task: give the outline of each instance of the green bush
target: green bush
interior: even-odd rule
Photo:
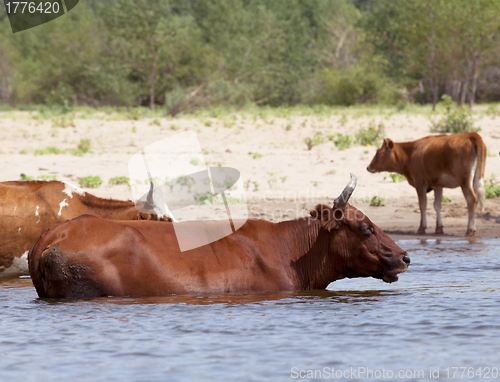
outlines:
[[[313,138],[308,137],[304,138],[304,142],[307,146],[308,150],[310,150],[315,146],[320,144],[323,143],[324,140],[323,139],[320,135],[316,134]]]
[[[102,179],[98,176],[86,176],[88,177],[83,177],[78,179],[78,182],[81,187],[94,188],[95,188],[99,187],[102,183]]]
[[[35,156],[40,155],[52,155],[65,154],[66,152],[66,150],[58,148],[59,147],[50,146],[42,149],[37,149],[33,152]]]
[[[365,129],[361,128],[356,135],[356,140],[359,144],[364,145],[378,145],[385,134],[385,127],[383,123],[379,123],[378,128],[373,120],[372,120],[369,124],[368,128]]]
[[[334,140],[334,144],[339,150],[343,150],[352,146],[353,138],[352,137],[348,135],[344,135],[340,133],[337,134],[337,139]]]
[[[443,104],[445,109],[444,116],[437,122],[432,121],[431,131],[434,132],[449,133],[458,134],[468,132],[476,132],[481,130],[474,127],[474,122],[472,118],[471,112],[468,108],[459,107],[454,103],[451,97],[447,95],[443,95]]]
[[[77,149],[78,149],[85,153],[89,152],[91,148],[91,140],[89,139],[85,139],[81,138],[79,143],[77,147]]]
[[[118,176],[120,177],[116,177],[110,178],[109,182],[109,186],[113,186],[118,185],[125,184],[128,186],[130,186],[129,178],[125,176]]]
[[[27,176],[26,174],[22,173],[20,175],[20,180],[23,181],[28,181],[33,179],[33,177],[31,176]]]
[[[370,204],[370,206],[385,206],[386,201],[384,200],[386,199],[376,196],[375,196],[371,199]]]
[[[500,185],[490,184],[485,186],[485,194],[487,199],[490,198],[500,197]]]
[[[71,105],[74,101],[75,97],[74,92],[71,87],[59,81],[57,88],[51,92],[47,100],[47,104],[53,111],[65,114],[73,110]]]
[[[402,102],[402,96],[395,86],[391,84],[389,80],[380,69],[378,64],[371,68],[358,64],[354,64],[342,70],[323,69],[318,76],[319,85],[318,98],[318,102],[329,105],[337,105],[350,106],[355,104],[372,103],[396,104]]]
[[[395,173],[390,174],[390,176],[393,181],[393,182],[398,183],[402,181],[406,180],[405,176]]]

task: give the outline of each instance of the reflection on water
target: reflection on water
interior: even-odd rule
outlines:
[[[291,293],[235,294],[138,298],[105,298],[82,300],[38,299],[29,279],[0,281],[0,326],[2,330],[0,349],[3,380],[55,380],[59,378],[96,381],[255,380],[291,380],[292,370],[368,368],[372,370],[424,370],[426,377],[399,380],[428,380],[430,371],[439,369],[441,378],[446,377],[446,367],[500,367],[500,293],[500,240],[439,240],[400,240],[399,245],[410,253],[413,262],[397,283],[387,284],[375,279],[341,280],[331,284],[327,290]]]

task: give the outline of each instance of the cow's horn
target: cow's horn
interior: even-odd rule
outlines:
[[[350,175],[351,177],[349,182],[344,189],[340,195],[334,202],[334,208],[343,210],[346,206],[348,201],[352,194],[355,188],[357,183],[357,179],[356,176],[351,173]]]
[[[147,195],[147,204],[150,206],[154,206],[154,200],[153,196],[154,190],[154,184],[151,180],[150,183],[150,189]]]

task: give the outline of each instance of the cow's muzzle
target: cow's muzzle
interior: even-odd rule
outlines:
[[[402,261],[406,264],[407,268],[410,264],[411,260],[408,254],[406,253],[405,253],[402,258]]]
[[[398,274],[401,273],[405,272],[410,264],[411,261],[409,256],[407,252],[405,252],[402,257],[401,259],[404,264],[405,265],[401,268],[393,272],[387,273],[382,277],[382,280],[388,283],[390,283],[398,281]]]
[[[372,168],[369,166],[367,167],[367,171],[371,173],[375,173],[376,171]]]

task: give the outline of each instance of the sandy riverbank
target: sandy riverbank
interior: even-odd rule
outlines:
[[[139,149],[160,139],[191,129],[196,129],[206,163],[213,166],[221,165],[238,168],[247,187],[246,196],[251,216],[276,221],[302,216],[318,203],[331,203],[348,181],[350,171],[358,177],[358,186],[351,201],[353,205],[362,210],[378,225],[395,237],[423,237],[414,235],[420,220],[416,191],[405,181],[394,183],[387,173],[371,174],[365,170],[376,150],[375,146],[356,146],[343,150],[336,148],[326,136],[339,133],[353,135],[372,121],[377,125],[384,124],[387,137],[397,141],[413,140],[428,135],[431,124],[427,116],[420,114],[387,114],[374,116],[322,115],[313,116],[263,117],[252,114],[235,114],[220,118],[196,118],[116,120],[99,113],[85,119],[73,118],[74,126],[61,127],[52,119],[34,119],[32,114],[25,112],[0,113],[1,157],[4,163],[0,176],[1,181],[20,179],[21,173],[34,178],[49,176],[76,184],[80,176],[99,175],[103,180],[103,186],[86,190],[102,197],[131,199],[131,191],[126,185],[108,186],[109,178],[128,175],[128,160]],[[475,121],[490,153],[487,159],[486,179],[500,173],[500,119],[484,116]],[[448,235],[458,237],[464,235],[466,228],[466,204],[460,189],[445,189],[444,195],[453,201],[443,204],[445,231]],[[486,211],[490,219],[477,219],[477,237],[500,237],[500,198],[486,200]],[[82,138],[90,140],[92,152],[79,157],[71,154],[49,155],[34,155],[36,149],[42,149],[50,146],[68,150],[76,148]],[[434,232],[435,213],[432,206],[434,194],[429,194],[428,209],[429,234]],[[303,138],[316,135],[323,137],[324,142],[308,150]],[[384,207],[370,207],[369,202],[374,195],[386,200]]]

